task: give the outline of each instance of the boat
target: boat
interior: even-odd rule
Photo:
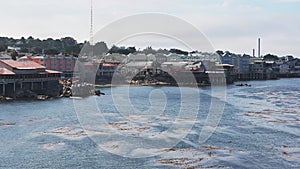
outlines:
[[[244,84],[240,83],[242,84],[237,84],[234,86],[240,86],[238,87],[245,86],[249,87],[253,86],[248,84]]]
[[[44,100],[48,99],[48,96],[44,95],[37,95],[36,98],[38,100]]]

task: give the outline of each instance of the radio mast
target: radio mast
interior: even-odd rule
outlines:
[[[93,0],[91,0],[91,7],[90,11],[91,9],[90,14],[91,16],[90,17],[91,21],[90,19],[90,25],[91,23],[90,28],[90,45],[92,45],[93,47],[94,43],[93,40],[94,42],[93,35],[94,37],[93,30]]]
[[[88,55],[89,60],[93,60],[92,59],[94,55],[94,40],[93,35],[94,37],[93,30],[93,0],[91,0],[90,3],[91,3],[90,10],[90,42],[89,40],[90,45],[89,52],[89,57]]]

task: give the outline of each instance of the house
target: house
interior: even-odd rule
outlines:
[[[186,55],[181,55],[173,53],[169,53],[171,54],[167,55],[167,62],[181,62],[185,60],[183,60],[185,56]]]
[[[0,60],[12,60],[12,57],[10,55],[6,54],[0,54]]]
[[[139,54],[130,54],[129,53],[128,58],[129,63],[130,61],[133,62],[143,62],[148,61],[148,56],[147,55],[142,53],[137,53]]]
[[[290,69],[288,64],[284,63],[280,65],[279,66],[279,74],[284,75],[289,73]]]
[[[156,62],[160,63],[160,64],[167,61],[167,56],[165,54],[161,53],[157,53],[156,55],[155,53]]]

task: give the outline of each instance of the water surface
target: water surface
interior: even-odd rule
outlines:
[[[165,131],[174,125],[174,120],[178,117],[180,105],[182,101],[179,88],[173,87],[131,87],[129,91],[129,99],[136,112],[126,111],[121,114],[118,109],[128,110],[128,107],[115,106],[111,88],[101,88],[106,96],[85,98],[83,102],[87,103],[96,102],[97,108],[102,113],[106,123],[95,126],[91,125],[90,131],[86,132],[79,122],[85,119],[81,115],[77,116],[73,99],[55,99],[44,101],[17,101],[0,104],[0,168],[187,168],[191,167],[200,168],[300,168],[300,85],[300,79],[282,79],[273,81],[258,81],[244,82],[252,85],[252,87],[237,87],[233,85],[228,86],[226,90],[227,98],[225,99],[212,96],[211,88],[191,89],[199,91],[199,110],[196,117],[181,118],[181,124],[193,124],[191,130],[186,133],[180,130],[176,132],[187,135],[172,147],[142,150],[130,151],[128,153],[144,154],[144,150],[157,155],[143,158],[128,158],[117,155],[126,148],[114,140],[104,140],[106,151],[102,148],[87,135],[92,133],[101,138],[110,138],[109,133],[105,133],[105,127],[112,126],[124,136],[129,136],[133,138],[154,136]],[[199,144],[199,136],[210,108],[217,105],[212,104],[212,99],[220,99],[225,102],[222,118],[214,134],[203,144]],[[184,104],[195,103],[194,98],[185,98]],[[94,113],[94,107],[89,111],[89,105],[85,105],[86,112]],[[116,87],[115,90],[125,91],[124,87]],[[187,108],[182,111],[189,111]]]

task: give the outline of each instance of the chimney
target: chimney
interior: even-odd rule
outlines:
[[[255,49],[253,49],[253,57],[255,57]]]
[[[262,39],[258,38],[258,56],[260,59],[261,55],[261,40]]]

